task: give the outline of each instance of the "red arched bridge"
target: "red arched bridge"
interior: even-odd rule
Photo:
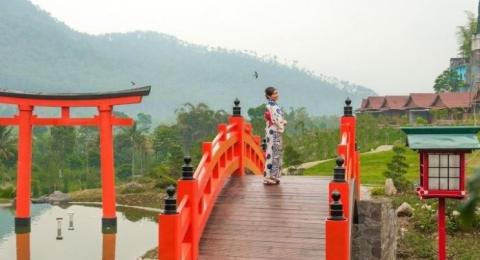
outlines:
[[[228,124],[219,124],[218,133],[212,142],[203,142],[203,155],[195,171],[190,164],[190,158],[185,158],[182,177],[177,183],[177,187],[168,187],[165,202],[164,213],[159,216],[159,240],[158,251],[160,260],[169,259],[307,259],[350,259],[351,230],[355,202],[359,197],[359,156],[355,142],[355,118],[352,114],[352,108],[347,98],[344,114],[340,121],[340,133],[341,139],[337,149],[338,154],[337,165],[333,171],[333,178],[289,176],[282,179],[282,185],[262,185],[262,178],[265,159],[259,136],[253,135],[251,124],[247,123],[241,115],[241,109],[237,100]]]

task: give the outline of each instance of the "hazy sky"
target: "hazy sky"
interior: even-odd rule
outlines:
[[[151,30],[173,35],[185,41],[213,46],[219,46],[232,49],[256,51],[260,55],[270,54],[278,56],[279,61],[290,63],[298,60],[298,65],[322,74],[370,87],[381,95],[406,94],[410,92],[431,92],[435,77],[449,66],[449,58],[457,55],[456,27],[466,22],[465,9],[476,13],[478,0],[235,0],[180,0],[174,1],[146,0],[31,0],[37,5],[76,30],[92,34],[100,34],[110,32],[126,32],[136,30]]]

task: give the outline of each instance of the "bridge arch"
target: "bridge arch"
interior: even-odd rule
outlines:
[[[218,125],[216,137],[210,142],[203,142],[202,147],[203,154],[195,172],[190,164],[191,160],[187,156],[184,160],[185,164],[182,168],[182,178],[177,181],[177,188],[170,187],[167,191],[168,195],[165,201],[165,212],[159,216],[159,244],[158,249],[159,259],[198,259],[200,239],[217,198],[227,179],[232,175],[240,176],[246,174],[246,170],[256,175],[263,175],[263,171],[265,160],[259,136],[253,135],[251,124],[247,123],[241,115],[240,101],[236,99],[233,108],[233,115],[229,117],[228,123]]]

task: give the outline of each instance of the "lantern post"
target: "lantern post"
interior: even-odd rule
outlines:
[[[420,168],[419,183],[416,188],[416,192],[420,199],[425,199],[438,198],[438,260],[446,260],[445,203],[445,199],[462,199],[466,196],[465,181],[466,162],[465,158],[467,154],[476,149],[480,149],[480,144],[476,134],[480,131],[480,127],[460,126],[453,127],[406,127],[401,129],[407,134],[407,146],[419,153]]]

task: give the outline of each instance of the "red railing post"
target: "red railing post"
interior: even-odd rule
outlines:
[[[237,98],[234,102],[235,106],[233,108],[233,115],[230,119],[230,122],[236,125],[235,129],[237,136],[237,143],[234,149],[234,156],[238,157],[239,162],[239,166],[238,170],[233,175],[240,176],[245,175],[245,145],[244,141],[245,129],[245,122],[241,114],[241,107],[239,106],[240,102]]]
[[[340,156],[336,158],[336,162],[337,166],[334,169],[334,173],[333,180],[329,184],[329,194],[336,190],[342,194],[341,198],[341,202],[343,206],[343,214],[347,219],[350,215],[349,211],[350,207],[349,195],[349,186],[346,180],[346,170],[344,166],[344,159]],[[332,197],[330,195],[329,199],[329,203],[333,202],[332,201]]]
[[[179,215],[177,211],[176,198],[174,197],[175,193],[175,189],[173,186],[169,186],[166,190],[168,194],[164,201],[164,213],[159,215],[158,223],[159,229],[159,235],[158,239],[159,243],[158,248],[158,256],[159,260],[176,260],[181,259],[181,244],[182,244],[180,232],[180,222]]]
[[[335,189],[331,194],[332,203],[330,203],[330,217],[327,218],[326,222],[325,231],[327,235],[326,243],[325,248],[326,260],[350,260],[350,252],[349,235],[344,235],[349,233],[349,223],[348,219],[344,217],[343,210],[343,206],[340,200],[342,196],[340,192]]]
[[[350,99],[346,99],[344,109],[344,114],[340,120],[340,133],[341,141],[337,148],[337,152],[339,156],[336,160],[337,166],[334,170],[334,178],[329,184],[329,201],[331,209],[331,216],[326,221],[326,260],[350,259],[350,251],[352,211],[355,201],[359,199],[360,193],[360,178],[359,155],[356,142],[356,120],[353,114]],[[343,208],[341,215],[333,209]]]
[[[178,200],[180,201],[185,197],[183,196],[188,196],[189,202],[187,206],[190,210],[190,229],[185,237],[184,242],[191,243],[191,251],[190,255],[192,260],[198,260],[199,244],[199,227],[198,220],[200,212],[199,211],[199,203],[198,184],[197,180],[193,176],[193,168],[190,164],[191,158],[187,156],[184,159],[184,164],[182,167],[182,179],[178,181]],[[211,151],[211,143],[207,143],[210,144],[206,146],[204,142],[204,150],[207,146]],[[210,157],[210,153],[208,156]]]

